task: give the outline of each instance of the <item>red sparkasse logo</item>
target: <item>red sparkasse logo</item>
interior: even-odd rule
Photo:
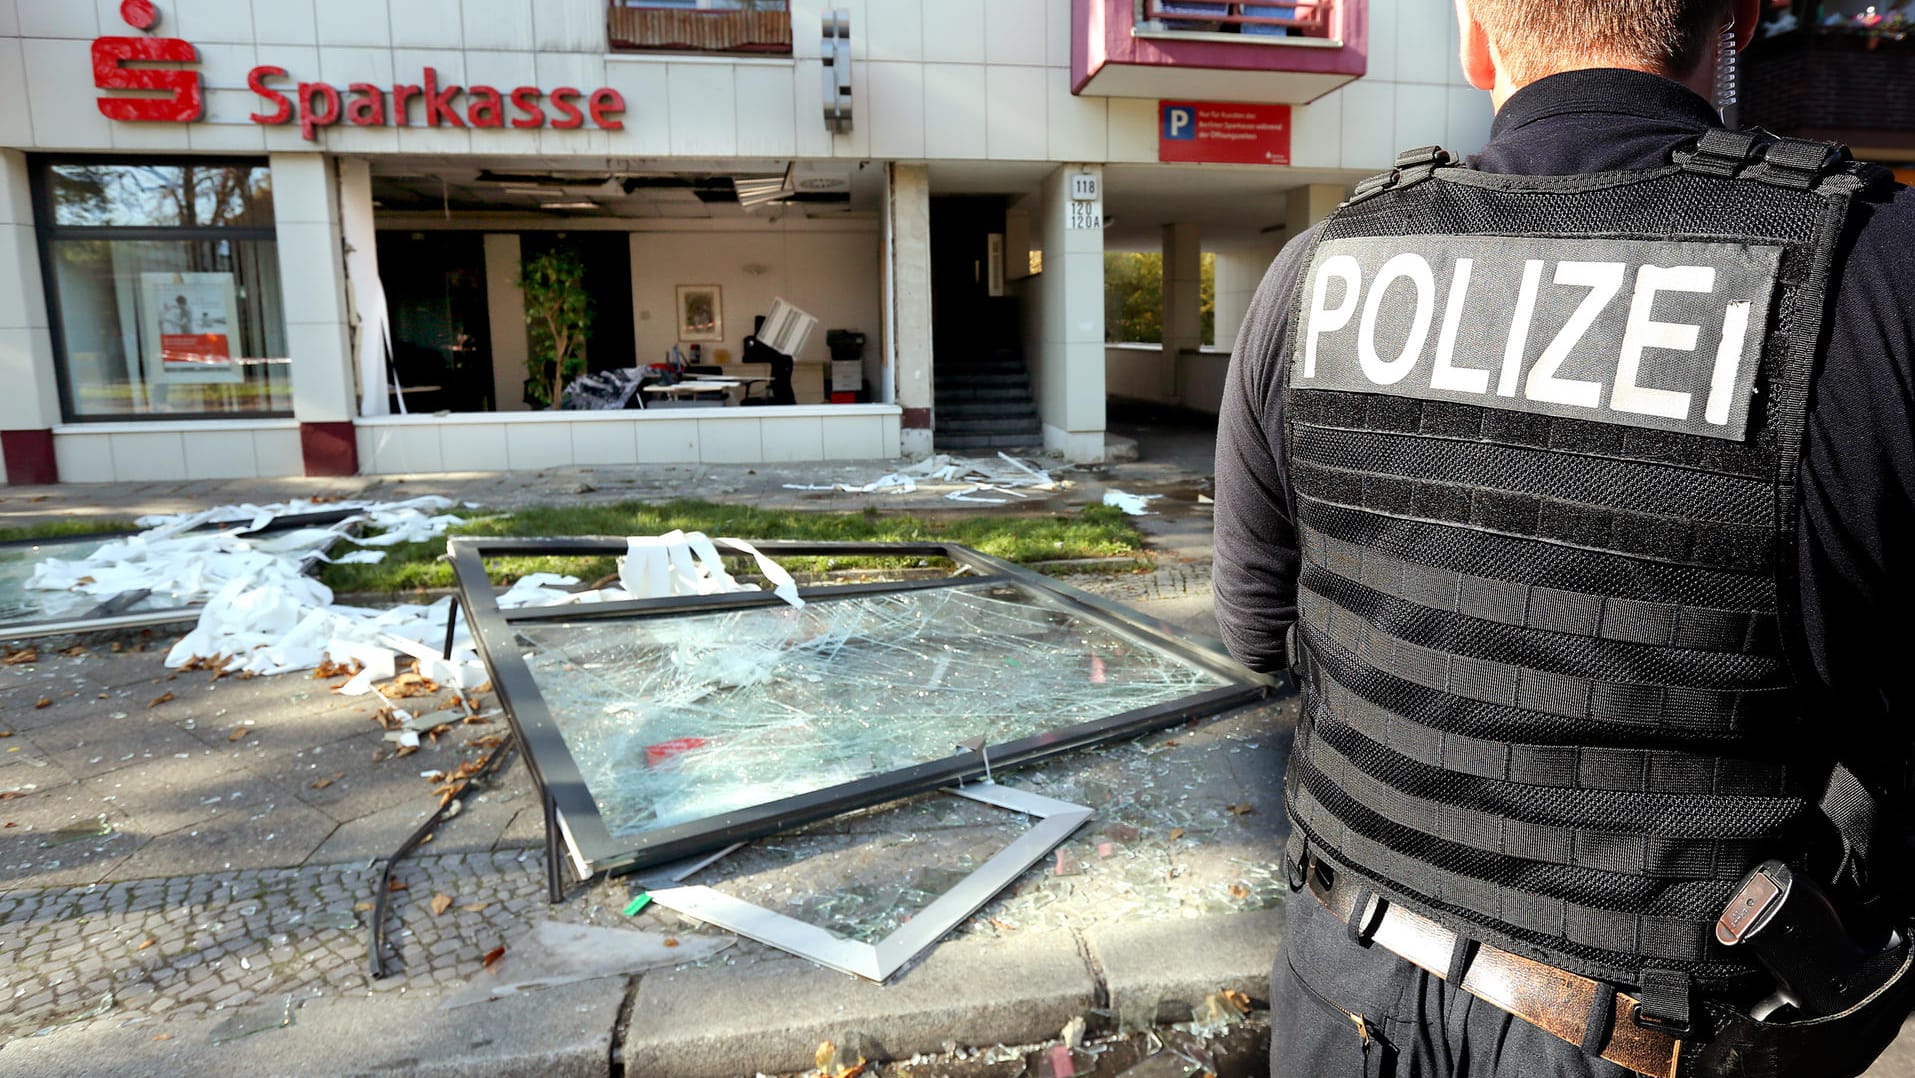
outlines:
[[[604,86],[589,93],[563,85],[549,92],[525,85],[505,92],[490,86],[441,85],[436,68],[424,68],[420,84],[397,83],[390,88],[390,108],[386,88],[366,83],[351,83],[343,90],[327,82],[297,82],[279,90],[267,81],[292,78],[285,67],[262,63],[249,71],[246,86],[268,103],[271,111],[249,114],[255,125],[298,124],[306,141],[316,139],[316,129],[344,123],[354,126],[411,126],[410,102],[417,100],[426,126],[578,129],[590,124],[607,131],[621,131],[626,102],[619,91]],[[147,91],[140,96],[101,96],[96,102],[102,114],[113,120],[193,123],[201,118],[205,109],[199,73],[179,67],[127,66],[131,64],[191,64],[199,62],[196,48],[182,38],[103,36],[92,43],[95,86],[106,91]],[[151,0],[123,0],[120,15],[135,30],[151,31],[159,19]],[[517,115],[507,116],[507,104]]]
[[[194,46],[183,39],[156,37],[104,36],[93,41],[91,55],[96,87],[105,90],[157,91],[167,96],[112,97],[104,95],[96,101],[102,115],[115,120],[193,122],[203,115],[203,96],[198,72],[178,68],[128,67],[129,63],[196,63],[199,57]],[[120,6],[121,17],[132,28],[148,32],[159,19],[151,0],[125,0]]]

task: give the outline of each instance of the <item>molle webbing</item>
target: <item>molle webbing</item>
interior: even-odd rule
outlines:
[[[1559,179],[1493,177],[1447,168],[1370,186],[1325,223],[1293,304],[1284,400],[1285,450],[1300,536],[1299,626],[1308,698],[1286,789],[1292,817],[1314,854],[1470,936],[1614,983],[1741,984],[1750,967],[1711,943],[1708,929],[1746,870],[1767,856],[1796,859],[1821,832],[1815,803],[1831,767],[1791,734],[1801,706],[1789,665],[1797,464],[1813,356],[1821,336],[1832,250],[1857,180],[1839,173],[1805,186],[1705,158],[1707,167]]]

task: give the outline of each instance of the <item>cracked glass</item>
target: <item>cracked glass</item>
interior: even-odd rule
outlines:
[[[1119,715],[1163,706],[1237,682],[1090,617],[1022,582],[983,582],[922,590],[816,599],[801,608],[763,606],[674,616],[522,622],[513,626],[518,649],[609,833],[620,840],[854,782]]]

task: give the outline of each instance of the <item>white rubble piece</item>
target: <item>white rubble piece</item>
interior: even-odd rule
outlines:
[[[365,671],[355,682],[358,693],[395,673],[390,649],[379,647],[383,637],[442,640],[450,601],[380,611],[336,605],[330,590],[307,573],[316,561],[369,562],[384,558],[381,550],[363,549],[329,560],[326,550],[343,541],[365,548],[436,538],[464,519],[444,512],[455,504],[443,497],[424,497],[395,502],[347,501],[320,504],[301,500],[277,504],[223,506],[194,513],[140,518],[143,533],[107,543],[85,559],[42,561],[25,585],[30,589],[76,591],[105,598],[143,588],[183,605],[205,604],[196,627],[169,652],[165,662],[176,669],[197,660],[226,657],[224,668],[233,673],[274,674],[310,668],[327,658],[363,664]],[[326,525],[255,535],[278,517],[324,511],[348,511],[350,515]],[[210,521],[250,521],[220,532],[191,530]],[[477,666],[469,640],[455,660]],[[357,525],[381,531],[368,537],[348,534]]]
[[[783,567],[745,540],[722,537],[714,539],[701,532],[674,531],[657,536],[628,537],[628,553],[616,560],[620,586],[587,591],[571,591],[578,579],[537,573],[522,578],[497,599],[502,609],[532,606],[598,603],[684,595],[708,595],[762,590],[756,585],[737,581],[725,568],[719,548],[752,557],[777,596],[796,608],[805,605],[794,579]]]
[[[1025,491],[1053,492],[1068,488],[1071,484],[1027,463],[1000,452],[995,460],[979,460],[938,454],[863,484],[783,484],[786,490],[859,494],[907,494],[917,492],[921,483],[927,486],[954,486],[943,495],[949,500],[980,504],[1006,504],[1029,496]],[[992,494],[1010,495],[1006,497],[980,496]]]
[[[342,540],[364,547],[433,540],[463,519],[439,512],[454,503],[432,496],[398,503],[343,502],[324,507],[298,502],[269,506],[228,506],[188,515],[143,518],[147,532],[107,544],[84,561],[43,561],[27,586],[110,596],[141,588],[203,606],[198,624],[170,650],[165,661],[171,669],[216,659],[227,672],[270,676],[314,667],[325,661],[360,669],[338,689],[343,696],[382,695],[376,687],[410,667],[425,679],[462,692],[488,680],[463,617],[456,624],[449,657],[443,649],[452,599],[375,609],[334,604],[332,591],[306,573],[331,545]],[[758,585],[739,582],[726,571],[720,549],[752,557],[777,596],[795,607],[804,605],[795,581],[784,568],[743,540],[676,531],[664,535],[630,537],[627,555],[618,560],[620,586],[579,593],[576,577],[529,574],[497,597],[500,608],[756,591]],[[334,525],[250,537],[277,516],[322,508],[353,510],[351,516]],[[251,519],[250,525],[221,533],[188,531],[207,520]],[[384,552],[363,549],[333,561],[377,561]],[[358,538],[344,531],[363,522],[382,533]],[[407,721],[411,717],[387,701]]]
[[[1162,495],[1139,495],[1113,489],[1104,494],[1102,505],[1118,508],[1128,516],[1156,515],[1146,508],[1149,502],[1156,500]]]

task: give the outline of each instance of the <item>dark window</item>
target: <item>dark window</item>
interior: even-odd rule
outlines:
[[[263,163],[214,160],[175,162],[40,159],[35,170],[38,221],[65,416],[69,421],[291,414],[290,362],[286,345],[269,170]]]

